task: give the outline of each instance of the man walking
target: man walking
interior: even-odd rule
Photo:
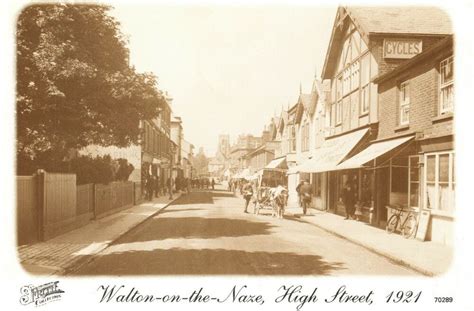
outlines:
[[[311,202],[312,196],[312,189],[310,184],[309,181],[305,180],[303,184],[301,186],[299,190],[300,190],[301,203],[303,208],[303,214],[306,215],[307,209],[309,206]]]
[[[243,189],[242,189],[245,202],[245,206],[244,213],[248,213],[247,210],[249,203],[253,195],[253,188],[251,183],[249,182],[247,182],[243,187]]]

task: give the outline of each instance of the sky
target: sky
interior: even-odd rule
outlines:
[[[185,5],[176,6],[148,4],[144,5],[114,4],[114,9],[110,12],[121,24],[121,31],[129,38],[130,62],[140,72],[152,72],[158,76],[158,87],[173,97],[172,109],[174,114],[182,118],[185,138],[198,149],[202,146],[209,157],[215,154],[219,134],[230,134],[231,144],[239,134],[261,135],[264,125],[269,123],[272,116],[280,114],[281,110],[296,103],[301,83],[303,92],[309,92],[315,75],[320,76],[336,12],[337,7],[272,5],[249,6]]]

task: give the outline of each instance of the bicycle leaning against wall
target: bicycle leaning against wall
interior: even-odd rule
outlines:
[[[387,233],[393,233],[398,230],[402,235],[403,237],[408,238],[414,237],[416,233],[418,225],[418,212],[414,209],[403,208],[399,206],[387,206],[387,209],[391,209],[394,211],[387,223],[386,228]],[[402,223],[403,215],[408,212],[408,214]]]

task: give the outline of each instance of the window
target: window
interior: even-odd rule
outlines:
[[[361,58],[360,73],[361,94],[360,105],[360,114],[365,114],[369,112],[370,98],[370,57],[368,53]]]
[[[453,68],[453,55],[440,63],[440,109],[439,107],[440,114],[448,113],[453,111],[454,97]]]
[[[409,83],[405,82],[400,85],[400,97],[399,102],[400,108],[399,112],[400,118],[400,125],[405,125],[409,123],[409,119],[410,99],[410,94]]]
[[[336,103],[336,125],[341,124],[342,122],[342,100],[341,100]]]
[[[302,151],[308,151],[309,149],[309,123],[306,122],[302,127],[302,137],[301,135],[302,143]]]
[[[420,189],[419,168],[419,157],[417,156],[412,156],[410,157],[409,158],[409,206],[412,207],[418,207],[420,206],[419,202],[420,192],[419,194]]]
[[[292,125],[291,128],[289,142],[290,148],[289,146],[290,152],[295,152],[296,150],[296,130],[294,125]]]
[[[454,163],[454,152],[445,152],[443,153],[434,153],[425,155],[425,206],[429,209],[451,212],[454,210],[454,196],[455,186]]]

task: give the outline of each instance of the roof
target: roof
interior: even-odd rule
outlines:
[[[376,7],[346,7],[347,11],[353,20],[356,20],[366,33],[387,33],[410,34],[452,34],[452,28],[450,19],[447,13],[439,8],[434,7],[408,6],[398,6],[396,7],[382,6]]]
[[[341,23],[349,18],[357,28],[363,39],[368,45],[369,35],[385,34],[414,35],[422,35],[441,36],[453,33],[450,19],[447,13],[440,9],[435,7],[426,7],[404,6],[395,7],[381,6],[376,7],[339,7],[335,19],[322,72],[322,79],[330,79],[331,75],[332,67],[336,65],[334,58],[339,57],[338,53],[346,27],[339,27]]]
[[[441,40],[437,43],[432,46],[428,49],[406,61],[391,71],[384,74],[379,75],[374,79],[374,83],[378,84],[383,82],[399,74],[406,72],[406,69],[410,68],[415,64],[424,60],[429,57],[430,57],[434,54],[438,55],[440,51],[452,51],[453,43],[453,38],[451,35]]]

